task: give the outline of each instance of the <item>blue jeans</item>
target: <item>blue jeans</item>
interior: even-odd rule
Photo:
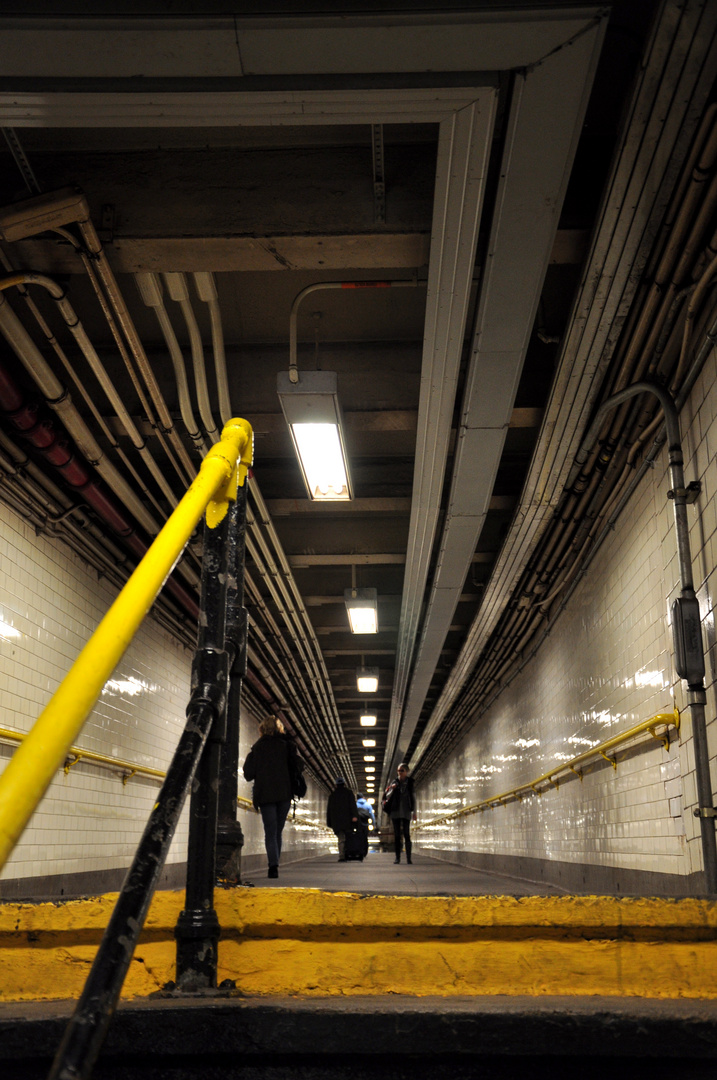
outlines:
[[[282,840],[282,832],[291,804],[290,800],[280,802],[265,804],[260,807],[264,828],[265,844],[269,866],[278,866],[280,859]]]

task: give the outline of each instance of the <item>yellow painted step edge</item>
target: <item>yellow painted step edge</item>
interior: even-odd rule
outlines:
[[[450,898],[374,897],[295,889],[236,890],[217,892],[216,908],[224,932],[219,949],[219,980],[234,979],[240,994],[321,996],[362,994],[457,995],[605,995],[662,998],[717,998],[717,941],[714,902],[700,900],[624,899],[605,897],[502,897]],[[77,998],[116,898],[110,895],[95,899],[36,905],[10,903],[0,904],[1,996],[5,1001]],[[155,897],[122,994],[126,998],[149,995],[174,977],[175,949],[173,929],[183,902],[183,893],[160,893]]]

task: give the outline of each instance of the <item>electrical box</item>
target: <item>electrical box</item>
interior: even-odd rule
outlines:
[[[691,685],[702,683],[705,672],[699,603],[696,598],[682,597],[675,600],[672,607],[672,622],[676,672]]]

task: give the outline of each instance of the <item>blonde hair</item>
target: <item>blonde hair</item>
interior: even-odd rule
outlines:
[[[274,715],[270,715],[262,720],[259,725],[259,729],[262,735],[269,736],[280,734],[284,734],[284,726],[280,718]]]
[[[399,769],[403,769],[406,771],[407,775],[410,775],[410,770],[408,766],[404,761],[397,766],[397,772]]]

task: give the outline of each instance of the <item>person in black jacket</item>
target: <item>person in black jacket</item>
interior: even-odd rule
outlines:
[[[291,804],[292,792],[289,760],[291,754],[297,754],[294,744],[286,734],[281,720],[275,716],[270,716],[260,722],[259,726],[261,737],[252,747],[246,758],[243,769],[245,780],[254,781],[253,794],[254,806],[261,812],[264,828],[265,844],[268,861],[268,878],[277,878],[282,844],[282,832]]]
[[[405,840],[406,860],[408,864],[412,864],[412,844],[410,834],[410,828],[411,820],[416,821],[416,807],[413,778],[409,774],[407,763],[400,763],[397,770],[397,778],[386,791],[383,802],[384,811],[390,816],[394,828],[395,863],[399,864],[401,860],[402,836]]]
[[[358,819],[358,811],[354,795],[345,785],[344,777],[337,777],[336,786],[328,798],[326,822],[328,826],[336,833],[338,840],[339,862],[346,861],[345,848],[346,835]]]

